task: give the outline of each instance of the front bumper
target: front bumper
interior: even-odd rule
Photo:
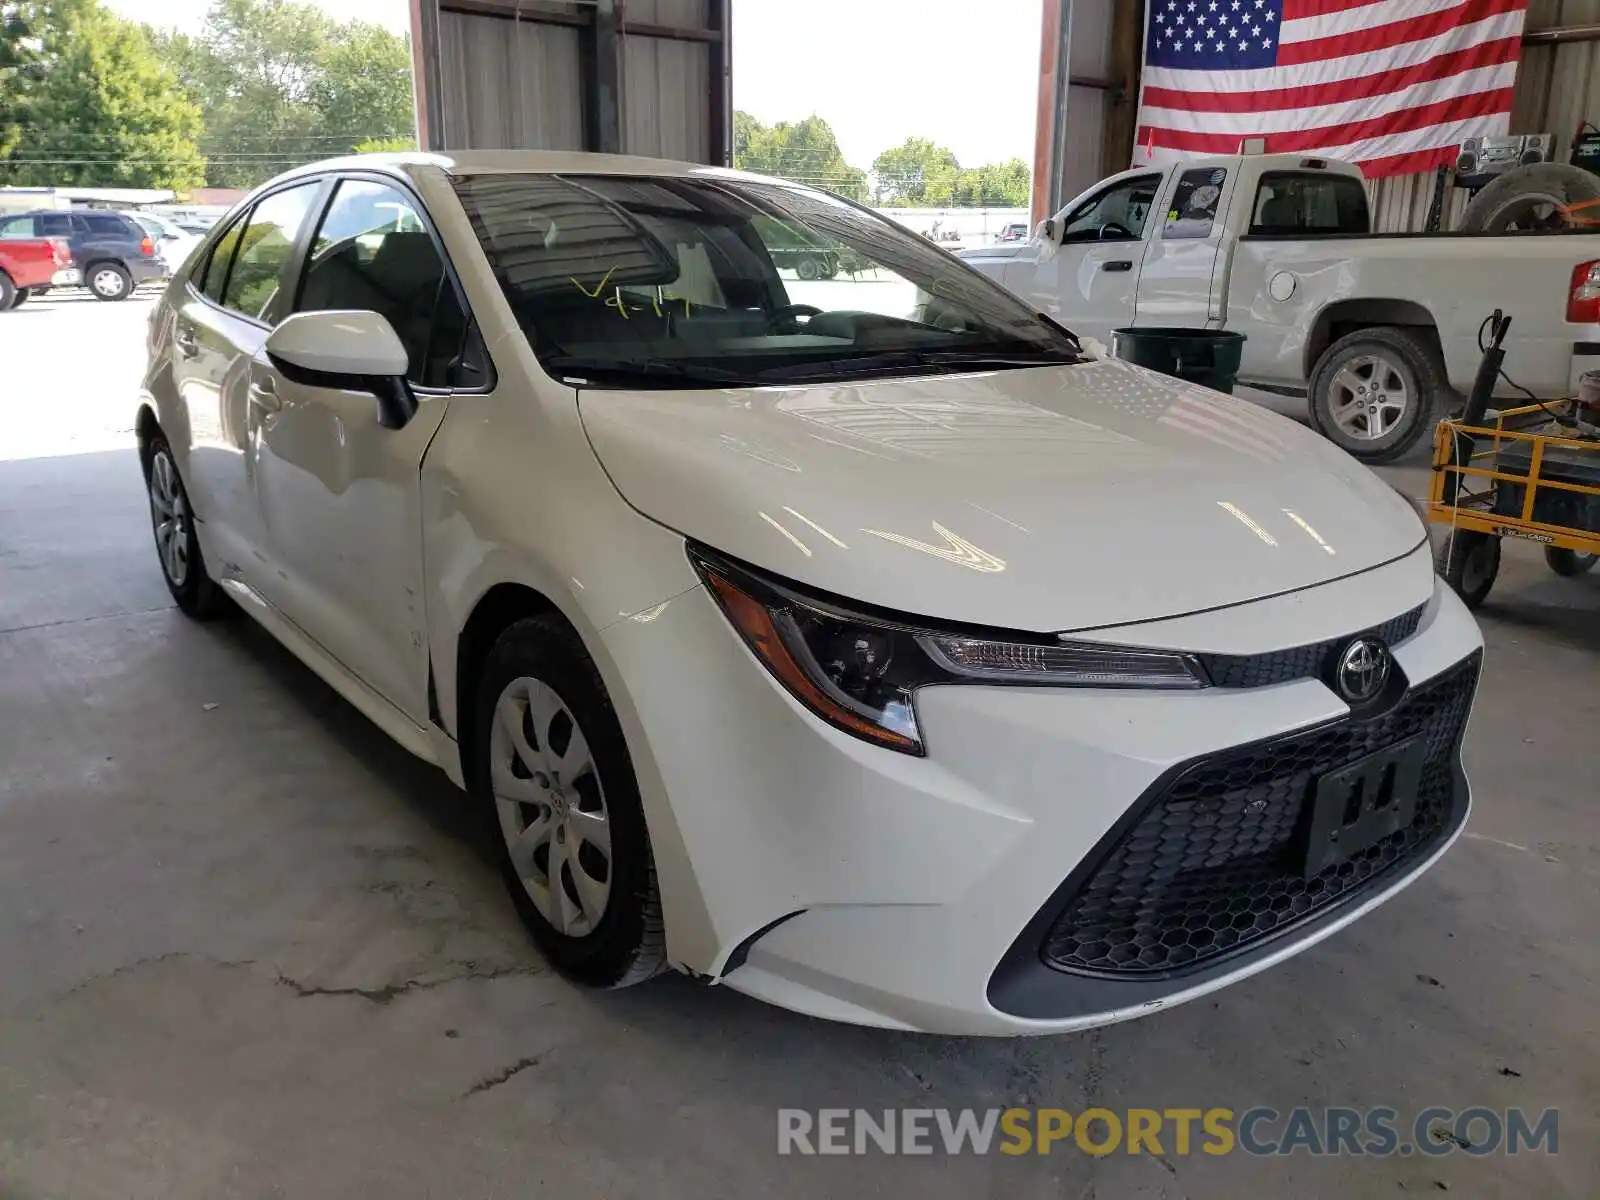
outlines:
[[[698,588],[602,633],[609,682],[629,736],[652,832],[673,963],[762,999],[818,1016],[897,1028],[972,1034],[1048,1033],[1101,1025],[1188,1000],[1247,976],[1327,936],[1409,883],[1450,844],[1466,814],[1466,792],[1453,745],[1447,823],[1416,855],[1234,953],[1155,977],[1116,978],[1052,970],[1041,958],[1042,933],[1060,915],[1063,886],[1174,770],[1240,746],[1339,722],[1351,714],[1331,690],[1315,679],[1186,693],[958,686],[925,687],[916,702],[930,757],[917,759],[868,745],[812,718],[758,666],[711,599]],[[1160,622],[1160,647],[1251,654],[1263,629],[1285,647],[1352,632],[1427,601],[1419,628],[1394,653],[1414,692],[1476,652],[1482,640],[1459,600],[1435,582],[1425,548],[1404,561],[1303,593],[1200,617]],[[1140,641],[1136,626],[1116,633]]]

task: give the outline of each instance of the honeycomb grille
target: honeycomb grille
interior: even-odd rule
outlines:
[[[1231,688],[1251,688],[1326,675],[1331,655],[1352,638],[1363,633],[1380,639],[1389,646],[1393,646],[1416,634],[1425,606],[1419,606],[1374,628],[1321,642],[1258,655],[1200,654],[1198,658],[1215,686]]]
[[[1126,977],[1183,971],[1249,945],[1353,896],[1390,873],[1426,855],[1450,829],[1455,800],[1453,765],[1479,670],[1480,656],[1476,654],[1413,692],[1387,713],[1364,721],[1351,719],[1197,761],[1174,778],[1115,841],[1070,898],[1046,935],[1040,952],[1047,965],[1065,970]],[[1346,860],[1306,879],[1301,821],[1316,778],[1419,735],[1426,740],[1425,762],[1413,822]]]

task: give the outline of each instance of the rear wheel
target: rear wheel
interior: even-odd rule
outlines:
[[[1566,577],[1579,577],[1593,570],[1600,559],[1600,555],[1581,553],[1573,550],[1557,547],[1545,547],[1545,556],[1548,567],[1557,574]]]
[[[1497,576],[1501,559],[1501,541],[1497,536],[1473,530],[1455,530],[1438,551],[1436,560],[1439,573],[1470,609],[1478,608],[1490,592]]]
[[[132,278],[126,268],[116,262],[100,262],[89,267],[85,274],[85,282],[96,298],[103,301],[120,301],[126,299],[133,290]]]
[[[566,976],[592,987],[611,988],[638,983],[660,972],[665,964],[664,926],[646,824],[625,739],[596,668],[575,634],[556,617],[520,620],[504,631],[489,654],[477,694],[473,785],[496,825],[501,869],[517,911],[545,956]]]
[[[1367,462],[1388,462],[1406,454],[1428,429],[1449,386],[1439,351],[1426,336],[1405,328],[1381,326],[1360,330],[1337,340],[1320,358],[1310,381],[1310,414],[1318,431],[1352,455]]]
[[[232,605],[219,586],[208,575],[199,543],[193,513],[170,447],[162,436],[151,438],[147,453],[146,476],[153,531],[162,571],[169,590],[180,609],[190,616],[203,621],[227,613]]]
[[[15,309],[19,307],[29,299],[33,294],[33,290],[29,288],[15,289],[15,294],[9,304],[9,309]]]
[[[0,312],[7,311],[14,306],[14,302],[17,291],[11,279],[4,272],[0,270]]]

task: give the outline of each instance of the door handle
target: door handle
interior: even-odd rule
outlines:
[[[281,402],[276,392],[275,384],[268,378],[252,379],[248,388],[248,395],[251,404],[267,413],[273,413],[281,410]]]
[[[1126,272],[1131,270],[1133,264],[1131,260],[1113,260],[1102,263],[1102,270],[1108,272]]]
[[[193,330],[185,327],[179,327],[174,334],[174,346],[183,358],[194,358],[199,352],[197,339]]]

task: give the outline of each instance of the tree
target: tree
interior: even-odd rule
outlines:
[[[366,22],[337,23],[315,5],[287,0],[215,0],[200,33],[192,37],[173,30],[155,34],[163,52],[203,111],[210,184],[248,187],[294,165],[354,150],[359,143],[415,138],[408,39]]]
[[[926,139],[908,138],[900,146],[884,151],[873,162],[873,173],[875,177],[874,198],[880,204],[888,206],[939,207],[953,205],[956,184],[961,169],[953,152]]]
[[[795,123],[784,122],[768,127],[747,113],[736,112],[734,123],[734,165],[739,168],[817,186],[858,201],[866,200],[868,193],[866,172],[848,164],[828,123],[815,115]]]
[[[960,171],[955,184],[954,205],[970,207],[1028,207],[1031,196],[1031,169],[1022,158],[1013,158],[1006,161]]]
[[[205,164],[196,143],[202,128],[200,112],[184,95],[173,72],[160,62],[148,38],[137,25],[113,15],[96,0],[0,0],[0,183],[40,186],[59,185],[187,188],[203,181]]]

